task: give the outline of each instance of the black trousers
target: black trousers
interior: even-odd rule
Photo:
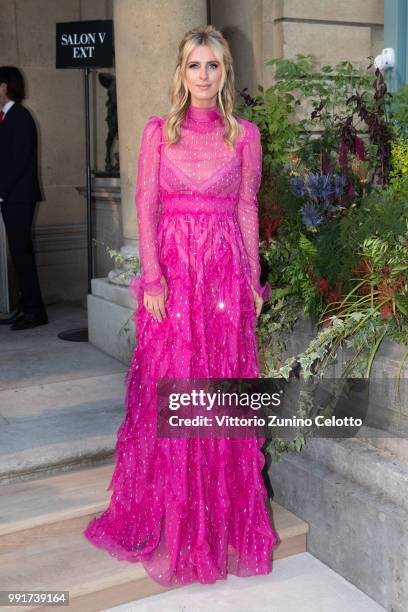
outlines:
[[[1,210],[6,232],[11,256],[16,273],[18,285],[20,290],[20,306],[23,311],[28,314],[41,314],[45,312],[45,308],[42,299],[37,270],[33,246],[32,235],[32,224],[36,202],[6,202],[1,202]]]

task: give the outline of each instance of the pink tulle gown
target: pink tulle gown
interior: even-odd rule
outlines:
[[[168,586],[193,582],[209,583],[226,578],[228,573],[243,576],[266,574],[272,569],[272,550],[280,544],[280,538],[271,524],[266,506],[267,494],[261,473],[265,460],[261,449],[264,438],[162,438],[157,436],[157,409],[156,384],[160,378],[237,377],[256,378],[260,376],[257,341],[255,331],[257,320],[251,285],[266,299],[270,294],[270,285],[260,286],[259,236],[257,192],[260,184],[262,161],[260,134],[256,125],[242,118],[237,119],[243,128],[234,148],[229,148],[223,141],[223,120],[216,106],[205,108],[190,105],[181,124],[181,139],[174,145],[166,146],[164,142],[164,119],[151,115],[145,126],[140,149],[136,195],[142,275],[131,283],[130,291],[139,298],[135,316],[137,343],[126,378],[126,415],[118,431],[115,452],[116,464],[108,490],[113,490],[109,507],[89,523],[83,534],[96,546],[105,549],[117,559],[142,563],[148,574],[158,583]],[[169,285],[165,319],[158,322],[143,306],[143,290],[152,295],[162,292],[161,274]]]

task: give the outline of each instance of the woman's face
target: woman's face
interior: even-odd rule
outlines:
[[[207,45],[197,45],[190,53],[187,59],[185,77],[187,86],[191,96],[191,105],[196,106],[207,107],[216,105],[216,100],[222,76],[222,68],[221,63],[217,60],[212,51]]]

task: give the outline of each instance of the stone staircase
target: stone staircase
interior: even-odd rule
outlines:
[[[0,485],[1,504],[0,515],[0,582],[2,590],[60,590],[69,591],[70,604],[68,608],[74,612],[98,612],[123,603],[133,601],[168,590],[155,582],[147,575],[141,563],[132,563],[117,560],[104,550],[96,548],[85,537],[82,532],[90,520],[106,508],[112,492],[106,491],[114,466],[110,463],[29,480],[18,480]],[[281,544],[274,552],[273,558],[278,559],[306,551],[307,523],[272,501],[271,508],[274,525],[282,540]],[[25,606],[26,610],[60,611],[61,607],[51,606],[41,607]],[[7,606],[4,611],[19,610],[19,606]]]
[[[114,434],[123,418],[124,371],[83,378],[45,382],[18,388],[0,389],[0,483],[5,484],[12,481],[36,478],[42,475],[72,470],[80,466],[110,461],[113,455]]]

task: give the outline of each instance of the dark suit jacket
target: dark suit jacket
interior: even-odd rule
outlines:
[[[38,143],[36,124],[29,110],[16,101],[5,115],[0,127],[0,197],[6,202],[12,202],[39,201],[43,200],[38,178],[37,142]]]

